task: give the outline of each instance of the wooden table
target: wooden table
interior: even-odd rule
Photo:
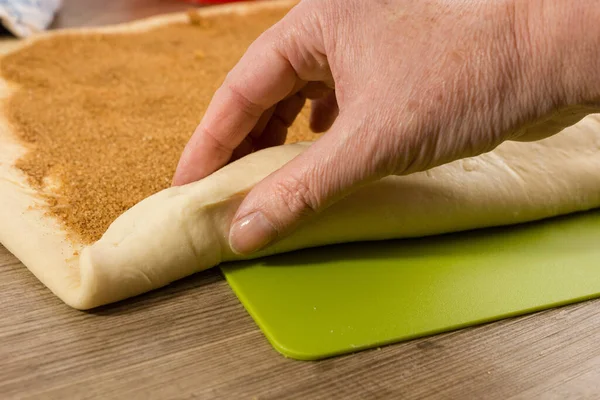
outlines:
[[[496,399],[519,398],[600,398],[600,301],[594,301],[474,328],[319,362],[301,362],[285,359],[272,349],[216,269],[189,278],[158,291],[90,312],[72,310],[57,299],[15,258],[0,246],[0,398],[39,398],[78,399],[95,398],[158,399],[221,398],[227,399],[336,398],[485,398]],[[68,0],[54,26],[99,25],[170,11],[186,9],[189,5],[173,0],[113,0]]]

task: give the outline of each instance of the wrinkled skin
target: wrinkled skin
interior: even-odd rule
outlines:
[[[282,144],[289,127],[307,99],[312,99],[311,129],[326,133],[305,152],[259,183],[248,195],[236,213],[230,234],[231,248],[241,253],[251,253],[284,236],[298,225],[362,185],[390,174],[407,174],[492,150],[504,140],[536,140],[557,133],[596,109],[597,84],[590,80],[598,65],[582,59],[581,53],[590,52],[591,43],[573,39],[587,35],[582,11],[591,0],[574,7],[566,1],[546,2],[539,0],[460,1],[444,0],[304,0],[278,23],[257,39],[230,73],[217,92],[182,155],[173,182],[176,186],[201,179],[234,159],[262,148]]]

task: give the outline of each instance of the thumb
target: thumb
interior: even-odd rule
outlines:
[[[246,197],[238,209],[231,226],[229,240],[232,250],[239,254],[249,254],[262,249],[268,245],[283,238],[299,225],[317,214],[361,185],[386,175],[385,160],[380,158],[386,153],[377,150],[377,140],[369,140],[365,134],[356,128],[356,120],[352,118],[354,129],[348,122],[350,118],[339,116],[330,130],[304,152],[270,175],[255,186]],[[378,136],[370,134],[371,139]]]

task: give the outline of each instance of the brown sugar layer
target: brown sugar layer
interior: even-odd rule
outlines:
[[[49,213],[63,222],[68,232],[75,234],[86,244],[97,240],[115,218],[141,200],[169,186],[181,151],[198,123],[213,94],[228,72],[255,38],[284,15],[284,11],[269,10],[242,16],[193,17],[192,22],[167,25],[141,33],[60,35],[39,41],[3,59],[1,65],[1,75],[19,88],[10,98],[4,111],[14,129],[29,150],[16,164],[47,199]],[[308,113],[306,107],[288,133],[288,142],[316,139],[308,128]]]

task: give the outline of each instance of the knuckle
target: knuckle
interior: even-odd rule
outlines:
[[[308,185],[301,179],[289,177],[276,183],[274,188],[274,192],[277,197],[283,204],[292,216],[299,217],[310,215],[316,213],[320,207],[320,202],[318,197],[309,185]]]
[[[254,118],[259,118],[265,110],[265,107],[257,102],[249,98],[245,93],[246,90],[239,84],[234,82],[230,82],[227,78],[224,87],[229,93],[235,103],[242,112]]]
[[[225,140],[211,128],[207,126],[202,126],[199,128],[202,136],[208,141],[210,146],[213,151],[220,153],[226,154],[230,154],[233,148],[227,144],[230,138],[225,138]]]
[[[302,2],[296,7],[279,23],[278,36],[274,38],[275,50],[281,57],[288,61],[300,79],[306,81],[322,81],[331,75],[324,44],[323,29],[323,15],[319,11],[323,9],[322,4],[318,3],[311,6]]]

